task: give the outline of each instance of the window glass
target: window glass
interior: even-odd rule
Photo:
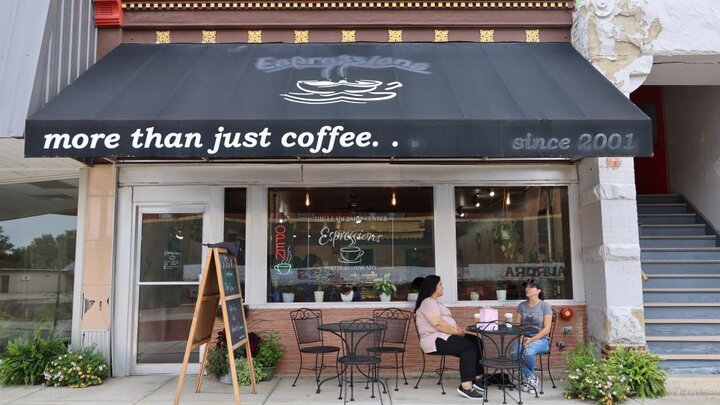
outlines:
[[[246,189],[242,188],[225,188],[225,195],[224,235],[223,241],[232,242],[239,242],[239,248],[237,259],[238,270],[243,297],[245,297],[245,255],[246,209]]]
[[[392,296],[392,300],[406,300],[412,281],[417,277],[434,273],[433,212],[433,189],[429,187],[405,187],[401,188],[346,188],[274,189],[269,191],[269,237],[268,302],[292,301],[296,302],[329,301],[379,301],[379,292],[375,287],[376,281],[385,278],[398,289]]]
[[[503,290],[507,299],[525,299],[521,283],[530,277],[540,282],[546,299],[572,299],[572,289],[567,196],[567,187],[512,187],[498,188],[476,187],[459,187],[455,189],[458,278],[458,296],[460,300],[490,300],[503,299]]]
[[[30,337],[36,329],[46,336],[52,334],[69,338],[71,331],[78,195],[78,179],[4,185],[0,185],[0,264],[0,352],[4,349],[8,341],[21,336]],[[94,301],[91,305],[100,305]]]

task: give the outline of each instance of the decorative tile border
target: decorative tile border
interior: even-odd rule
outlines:
[[[448,30],[435,29],[434,32],[434,42],[448,42]]]
[[[526,36],[526,42],[540,42],[540,30],[538,29],[527,29],[529,30],[525,30]]]
[[[402,30],[397,30],[389,29],[388,32],[388,42],[401,42],[403,41]]]
[[[214,31],[202,30],[202,43],[216,43],[216,31]]]
[[[341,35],[341,42],[345,43],[348,42],[356,42],[356,30],[342,30]]]
[[[126,1],[122,3],[122,9],[130,11],[171,11],[204,10],[315,10],[340,9],[561,9],[570,10],[574,9],[575,1],[425,1],[421,2],[405,1],[279,1],[275,2],[247,1],[161,1],[157,2],[145,1],[132,2]]]
[[[156,31],[156,44],[169,44],[170,42],[170,31]]]
[[[490,29],[491,30],[481,29],[480,32],[480,42],[494,42],[494,30]]]
[[[309,30],[295,30],[294,33],[294,42],[297,43],[308,43],[309,41]]]
[[[262,43],[262,30],[249,30],[248,33],[248,43]]]

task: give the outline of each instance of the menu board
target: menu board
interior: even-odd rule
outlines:
[[[236,405],[240,405],[239,390],[233,350],[244,343],[252,387],[252,392],[256,394],[256,385],[253,360],[248,337],[247,324],[243,308],[243,301],[237,273],[237,263],[235,257],[222,248],[210,248],[208,254],[202,277],[181,371],[178,382],[174,404],[178,405],[191,351],[205,344],[205,350],[201,362],[195,392],[199,392],[208,351],[212,342],[212,338],[218,304],[221,306],[224,327],[228,350],[228,355]]]

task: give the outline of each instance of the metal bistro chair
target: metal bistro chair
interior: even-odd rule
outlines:
[[[541,378],[540,376],[540,394],[544,394],[544,369],[543,356],[547,357],[546,363],[548,373],[550,377],[552,384],[552,388],[557,388],[551,373],[550,364],[550,357],[552,350],[554,333],[556,325],[557,317],[557,312],[553,310],[552,315],[552,322],[549,337],[549,347],[548,351],[537,353],[540,369]]]
[[[457,370],[452,368],[446,367],[446,355],[434,353],[430,353],[426,354],[421,349],[423,364],[421,374],[417,382],[414,387],[414,389],[418,389],[419,384],[423,377],[425,370],[426,362],[425,355],[436,356],[440,356],[440,367],[433,371],[440,377],[436,385],[441,385],[441,391],[442,395],[446,395],[446,391],[444,390],[443,377],[445,371],[452,370]],[[418,343],[420,340],[419,331],[417,330],[416,317],[416,313],[413,313],[413,322],[415,325],[416,334],[418,338]]]
[[[295,386],[300,374],[303,369],[314,371],[317,384],[322,371],[326,367],[324,363],[324,354],[336,353],[336,370],[339,380],[339,372],[337,364],[337,357],[340,351],[339,347],[324,344],[323,333],[317,329],[322,322],[322,313],[320,310],[304,308],[289,312],[300,354],[300,366],[296,377],[292,385]],[[315,365],[311,368],[303,367],[303,354],[311,354],[315,355]]]
[[[488,388],[488,375],[499,373],[503,378],[506,370],[513,380],[517,380],[517,384],[509,386],[503,383],[499,385],[503,392],[503,404],[506,404],[506,389],[517,386],[518,400],[518,405],[522,405],[522,391],[519,387],[522,381],[522,374],[521,369],[523,362],[523,353],[524,347],[521,343],[522,331],[520,325],[514,325],[508,329],[505,322],[491,321],[478,323],[477,332],[483,351],[480,362],[485,371],[483,375],[483,385]],[[489,389],[485,393],[483,401],[488,403]],[[512,347],[519,348],[517,355],[512,353]]]
[[[387,392],[385,385],[379,378],[379,367],[382,360],[379,351],[370,349],[382,348],[383,342],[383,337],[386,327],[385,321],[366,318],[340,322],[340,331],[343,341],[343,352],[338,361],[342,368],[341,372],[342,378],[341,396],[343,397],[343,405],[347,402],[348,383],[350,387],[350,401],[354,401],[354,383],[353,378],[355,369],[368,380],[372,382],[371,398],[375,398],[375,384],[379,383],[383,388],[383,392]],[[383,403],[382,394],[378,386],[378,393],[382,405]],[[367,368],[367,375],[361,370]]]
[[[409,329],[412,312],[396,308],[389,308],[385,309],[378,309],[373,311],[373,320],[381,320],[385,322],[387,326],[384,336],[382,347],[370,348],[369,351],[378,353],[381,356],[386,353],[395,355],[395,366],[386,366],[386,368],[395,369],[396,379],[395,391],[398,391],[399,369],[402,369],[404,384],[408,385],[404,367],[405,348]],[[398,363],[398,354],[401,354],[401,361]]]

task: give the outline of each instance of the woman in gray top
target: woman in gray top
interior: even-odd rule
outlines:
[[[524,346],[523,356],[524,360],[522,370],[525,380],[522,387],[523,391],[537,390],[538,379],[534,372],[535,361],[535,357],[537,353],[545,352],[549,350],[549,338],[552,322],[552,309],[550,304],[544,301],[544,296],[539,284],[535,279],[529,279],[523,283],[527,300],[520,303],[517,308],[517,322],[518,322],[533,329],[533,332],[523,338],[522,343]],[[513,352],[519,351],[519,348]]]

